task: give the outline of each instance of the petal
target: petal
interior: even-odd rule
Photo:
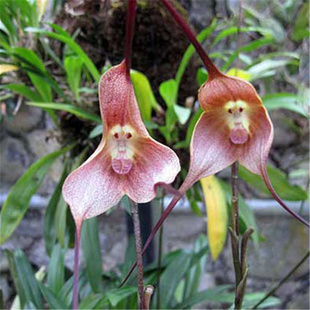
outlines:
[[[63,186],[63,196],[70,208],[76,223],[81,222],[86,219],[96,216],[105,212],[118,203],[124,193],[122,189],[122,183],[119,176],[113,172],[111,165],[111,158],[104,147],[102,151],[90,159],[77,169],[72,172],[67,178]]]
[[[114,126],[117,125],[123,126],[129,123],[138,132],[142,135],[148,136],[148,134],[143,123],[135,96],[133,87],[131,81],[126,74],[126,69],[125,60],[120,64],[109,69],[101,78],[99,85],[99,96],[101,116],[105,127],[105,133]]]
[[[224,106],[227,102],[241,100],[246,102],[251,106],[262,106],[262,103],[255,89],[251,84],[246,81],[239,78],[223,75],[206,81],[199,90],[198,97],[200,103],[202,107],[205,111],[211,110],[216,107],[219,108]]]
[[[134,164],[130,172],[129,171],[125,190],[126,194],[133,200],[138,203],[144,203],[152,200],[156,195],[156,185],[159,183],[171,184],[180,170],[180,164],[177,155],[169,148],[161,144],[149,137],[150,138],[140,138],[137,142],[136,151],[134,157]]]
[[[198,180],[202,178],[216,173],[230,165],[237,160],[237,155],[238,147],[232,144],[229,138],[228,129],[221,115],[220,111],[215,110],[203,113],[197,123],[194,130],[190,150],[190,166],[188,174],[182,186],[182,192],[185,188],[189,188]]]
[[[266,110],[262,105],[254,111],[251,116],[250,123],[250,128],[251,136],[248,142],[243,145],[243,149],[239,156],[240,163],[254,173],[261,175],[265,183],[271,194],[278,203],[289,213],[297,219],[304,224],[309,227],[309,223],[288,207],[282,200],[275,191],[269,179],[266,167],[267,163],[268,154],[273,140],[273,126]]]
[[[239,153],[239,159],[240,163],[254,173],[261,174],[261,170],[262,164],[266,165],[267,160],[273,139],[273,126],[268,114],[264,106],[260,106],[254,108],[250,116],[250,125],[249,129],[250,133],[250,137],[248,141],[244,144],[242,149]]]
[[[261,173],[260,173],[265,183],[271,194],[274,198],[285,210],[302,223],[308,227],[310,227],[309,223],[295,212],[288,207],[282,200],[275,191],[272,185],[268,176],[268,173],[266,168],[266,164],[264,164],[262,163],[261,169]]]

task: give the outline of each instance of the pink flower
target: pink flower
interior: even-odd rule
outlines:
[[[124,194],[137,203],[144,203],[152,200],[156,194],[156,183],[172,183],[180,170],[179,158],[171,149],[157,142],[150,137],[142,121],[132,85],[127,71],[125,61],[120,64],[108,70],[102,77],[99,84],[99,96],[101,115],[104,127],[101,143],[96,150],[86,162],[67,177],[63,187],[63,195],[70,208],[76,223],[80,223],[84,220],[104,213],[118,203]]]
[[[201,86],[198,96],[199,101],[204,111],[197,123],[193,133],[190,150],[191,158],[189,172],[182,186],[182,190],[186,190],[201,178],[215,174],[225,168],[238,161],[244,166],[252,172],[261,176],[270,192],[275,199],[283,208],[303,223],[309,226],[309,224],[297,214],[287,207],[286,205],[276,193],[271,185],[266,168],[268,156],[273,140],[273,126],[267,111],[253,86],[246,81],[239,78],[233,77],[218,72],[208,76],[210,78]]]

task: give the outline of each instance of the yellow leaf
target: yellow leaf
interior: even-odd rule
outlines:
[[[39,21],[40,21],[45,12],[47,4],[47,0],[37,0],[36,3],[37,3],[38,13],[38,17]]]
[[[231,68],[226,74],[232,76],[238,77],[243,79],[247,81],[249,81],[251,78],[251,74],[244,70],[239,69],[235,68]]]
[[[208,242],[210,247],[211,253],[213,260],[217,259],[223,248],[226,240],[227,230],[227,207],[226,203],[225,194],[219,182],[215,176],[210,176],[200,180],[204,194],[207,214],[207,224]]]
[[[16,66],[8,64],[0,64],[0,75],[4,73],[5,73],[18,70],[19,68]]]

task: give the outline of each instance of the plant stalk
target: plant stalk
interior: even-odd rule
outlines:
[[[156,284],[157,290],[157,299],[156,301],[157,305],[157,309],[161,309],[160,306],[160,284],[161,266],[162,253],[163,235],[163,227],[162,225],[159,232],[158,247],[158,255],[157,274],[157,286]],[[161,202],[161,216],[162,216],[164,209],[163,200],[164,202],[164,197],[162,197]]]
[[[181,27],[191,43],[192,43],[203,62],[208,72],[209,76],[209,78],[214,78],[218,76],[222,76],[223,75],[215,65],[204,50],[201,45],[196,38],[194,34],[190,28],[180,15],[175,9],[172,5],[169,0],[161,0],[162,2],[168,10],[172,15],[176,21]]]
[[[127,7],[126,28],[126,33],[125,50],[125,54],[126,72],[128,77],[130,77],[130,72],[132,56],[132,45],[134,30],[135,19],[136,13],[136,5],[137,1],[135,0],[128,0],[127,3]]]
[[[247,281],[248,271],[246,259],[246,252],[249,239],[254,230],[252,227],[248,228],[244,235],[242,236],[240,245],[239,219],[238,181],[238,168],[239,164],[237,160],[232,166],[231,171],[232,200],[231,201],[231,228],[229,229],[231,237],[231,242],[233,261],[234,268],[235,274],[235,309],[237,310],[241,309],[246,289],[246,285]]]
[[[138,208],[137,204],[130,199],[130,203],[133,222],[135,239],[136,257],[138,272],[138,308],[143,310],[147,308],[146,307],[144,292],[143,273],[143,265],[142,252],[141,237],[140,222],[139,217]]]
[[[82,222],[76,222],[76,232],[75,243],[74,262],[74,267],[73,286],[73,299],[72,308],[73,310],[77,310],[78,308],[78,297],[79,273],[79,257],[80,245]]]
[[[175,196],[174,197],[171,201],[169,205],[153,228],[150,234],[143,247],[142,256],[145,252],[147,248],[152,241],[157,232],[160,228],[165,220],[173,209],[179,200],[181,199],[185,192],[186,191],[179,189],[180,194]],[[129,278],[132,273],[137,266],[137,262],[135,262],[123,281],[122,282],[119,287],[122,287],[126,282]]]

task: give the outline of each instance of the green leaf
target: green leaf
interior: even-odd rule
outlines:
[[[301,7],[298,13],[294,23],[293,30],[291,34],[293,40],[298,41],[299,41],[305,38],[309,37],[309,2],[306,1]]]
[[[168,108],[171,107],[176,104],[177,94],[178,89],[177,88],[177,84],[175,80],[174,79],[170,79],[160,84],[159,88],[159,92],[161,96],[164,100]]]
[[[60,179],[46,208],[44,220],[44,225],[43,234],[45,242],[45,246],[47,254],[50,256],[52,251],[53,246],[56,240],[55,223],[55,215],[60,198],[62,194],[62,187],[66,177],[68,173],[67,170],[67,164],[65,163],[63,171]]]
[[[16,39],[18,38],[17,30],[15,26],[14,25],[12,18],[10,16],[9,10],[7,10],[6,6],[2,6],[1,10],[0,11],[0,18],[1,22],[5,27],[6,31],[10,36],[12,39],[11,41],[15,40]]]
[[[294,94],[286,93],[276,93],[274,94],[270,94],[263,97],[262,99],[265,106],[269,111],[282,108],[283,109],[285,109],[293,111],[302,115],[306,117],[308,117],[307,113],[303,107],[301,101],[300,102],[300,97]]]
[[[82,300],[79,306],[79,309],[88,309],[86,310],[92,309],[96,309],[97,305],[100,303],[101,305],[105,303],[108,305],[108,301],[107,297],[106,297],[101,294],[93,294],[89,296],[88,296]]]
[[[45,67],[42,61],[35,52],[29,49],[21,47],[15,47],[13,51],[15,55],[20,56],[21,59],[26,60],[28,64],[29,63],[40,72],[44,75],[46,71]],[[51,88],[50,86],[47,82],[37,75],[29,72],[27,72],[29,77],[31,80],[34,86],[43,99],[43,100],[48,102],[52,100]]]
[[[91,287],[93,292],[96,293],[102,292],[103,288],[102,281],[102,261],[100,249],[99,233],[98,222],[98,218],[93,218],[88,220],[84,221],[82,228],[82,232],[81,236],[83,253],[86,266],[86,273]]]
[[[208,253],[207,240],[205,235],[199,235],[199,237],[195,240],[195,244],[193,254],[192,261],[197,263],[192,263],[192,267],[188,271],[185,278],[185,285],[183,297],[179,302],[192,296],[198,291],[202,276],[206,266]],[[203,255],[200,255],[202,251]],[[198,259],[195,259],[197,255]]]
[[[244,223],[245,227],[246,228],[253,227],[254,231],[254,232],[251,237],[252,237],[255,247],[257,247],[259,242],[260,237],[254,214],[252,210],[245,202],[241,195],[239,195],[239,208],[240,218],[243,223]],[[231,206],[232,193],[231,192],[231,186],[225,182],[221,182],[221,185],[225,191],[227,203]]]
[[[142,119],[145,121],[149,121],[151,118],[151,114],[152,108],[156,110],[161,110],[161,109],[157,102],[153,92],[149,81],[147,77],[139,71],[131,70],[131,78],[135,93],[139,106],[140,112],[141,110]]]
[[[57,208],[55,214],[55,227],[57,239],[63,249],[66,245],[66,234],[67,212],[68,208],[67,204],[64,199],[63,196],[61,196],[57,205]]]
[[[264,38],[260,38],[240,47],[240,51],[239,52],[250,52],[254,50],[256,50],[263,46],[273,43],[273,38],[267,37],[262,37]],[[224,73],[238,56],[238,52],[237,51],[234,51],[232,54],[222,67],[222,71],[224,71]]]
[[[96,67],[92,61],[86,54],[83,50],[73,39],[61,34],[57,34],[52,32],[46,31],[42,29],[38,28],[33,28],[29,27],[24,30],[31,32],[37,33],[43,35],[45,35],[49,37],[60,41],[66,44],[82,59],[84,64],[91,74],[96,82],[99,82],[100,76],[100,74]]]
[[[189,62],[191,58],[194,54],[196,50],[195,49],[193,45],[191,44],[187,49],[184,54],[181,61],[176,74],[175,80],[178,88],[180,84],[182,77]],[[213,19],[210,25],[204,29],[198,34],[197,38],[198,42],[202,43],[205,40],[212,34],[215,29],[217,25],[217,20]]]
[[[282,199],[290,201],[302,201],[306,200],[308,196],[306,191],[305,191],[299,186],[290,184],[285,174],[278,169],[267,165],[267,169],[270,180],[275,190],[279,195]],[[244,167],[240,166],[239,172],[242,179],[243,179],[250,185],[261,192],[270,196],[271,195],[264,182],[260,176],[252,173]]]
[[[103,131],[103,126],[104,125],[100,124],[96,126],[95,126],[90,133],[89,136],[90,139],[94,138],[100,135],[102,135]]]
[[[206,301],[217,301],[222,302],[220,301],[226,302],[227,300],[227,296],[231,296],[233,301],[233,294],[229,295],[228,295],[227,291],[232,287],[229,285],[221,285],[223,286],[218,286],[214,288],[205,290],[200,292],[198,292],[190,296],[185,300],[181,303],[176,306],[176,309],[189,309],[194,306]]]
[[[33,302],[38,309],[43,309],[43,303],[39,286],[38,282],[35,277],[34,273],[30,264],[28,260],[24,254],[21,250],[16,250],[14,254],[14,258],[17,274],[19,278],[22,288],[25,294],[25,302]]]
[[[176,103],[174,106],[175,115],[176,113],[178,120],[181,125],[183,125],[187,122],[189,118],[191,113],[191,109],[177,105]]]
[[[160,291],[165,293],[161,295],[161,305],[162,309],[171,309],[175,304],[174,294],[181,280],[191,265],[192,258],[190,254],[181,251],[181,254],[175,258],[175,260],[170,263],[162,274],[160,284]]]
[[[17,93],[25,97],[26,99],[34,101],[42,101],[42,97],[32,90],[27,86],[23,84],[7,84],[2,86],[2,87],[8,89]]]
[[[5,252],[6,253],[9,265],[9,269],[13,280],[15,289],[16,289],[19,300],[21,307],[23,307],[24,306],[26,302],[26,298],[25,293],[23,289],[22,284],[18,275],[14,258],[14,254],[10,251],[6,249]]]
[[[135,287],[122,287],[124,288],[119,288],[112,290],[110,290],[106,292],[106,296],[110,303],[111,303],[112,307],[114,307],[121,301],[128,298],[130,296],[137,293],[137,288]]]
[[[57,158],[69,151],[73,146],[71,145],[67,147],[47,155],[31,165],[25,173],[15,184],[11,189],[1,211],[0,224],[0,244],[2,244],[9,238],[21,221],[28,208],[31,198],[38,189],[50,168]]]
[[[64,273],[65,269],[64,260],[65,253],[64,251],[59,244],[55,244],[53,248],[51,257],[49,262],[47,278],[47,282],[50,290],[56,296],[60,291],[64,283],[64,279],[65,274]]]
[[[80,108],[76,106],[70,104],[62,103],[57,103],[37,102],[28,102],[25,104],[32,106],[34,106],[47,109],[52,109],[64,111],[68,112],[77,116],[81,118],[89,120],[98,123],[102,123],[101,118],[98,116],[94,114],[87,112]]]
[[[22,309],[27,310],[36,310],[37,309],[33,303],[32,302],[28,302],[24,305],[26,306]]]
[[[202,108],[200,106],[198,110],[194,115],[193,115],[191,119],[187,128],[186,136],[185,140],[180,142],[173,146],[176,148],[187,148],[189,147],[193,131],[198,120],[203,112]]]
[[[67,307],[65,303],[55,296],[51,290],[47,287],[41,283],[39,283],[39,286],[42,293],[50,308],[51,309],[69,309],[71,308]]]
[[[273,33],[268,29],[260,27],[241,27],[239,30],[237,26],[233,26],[223,30],[217,35],[212,44],[212,47],[219,43],[221,41],[228,36],[230,36],[238,33],[239,32],[243,33],[252,32],[257,32],[263,35],[270,35]]]
[[[251,75],[251,76],[250,80],[253,81],[261,78],[265,76],[266,72],[272,71],[273,69],[282,68],[289,64],[299,66],[299,61],[297,60],[284,59],[280,60],[266,59],[248,68],[247,72]]]
[[[75,56],[68,56],[65,58],[64,65],[67,76],[67,79],[71,90],[75,98],[75,99],[79,100],[79,89],[81,80],[81,76],[82,72],[83,62],[79,57]]]
[[[206,69],[202,67],[197,70],[196,80],[197,80],[199,86],[203,85],[207,80],[208,76],[207,70]]]
[[[265,298],[265,293],[261,292],[258,292],[254,293],[246,294],[244,297],[243,308],[246,309],[250,309],[254,307],[264,296]],[[281,304],[281,300],[279,298],[271,296],[262,303],[258,308],[273,308],[278,305]]]

